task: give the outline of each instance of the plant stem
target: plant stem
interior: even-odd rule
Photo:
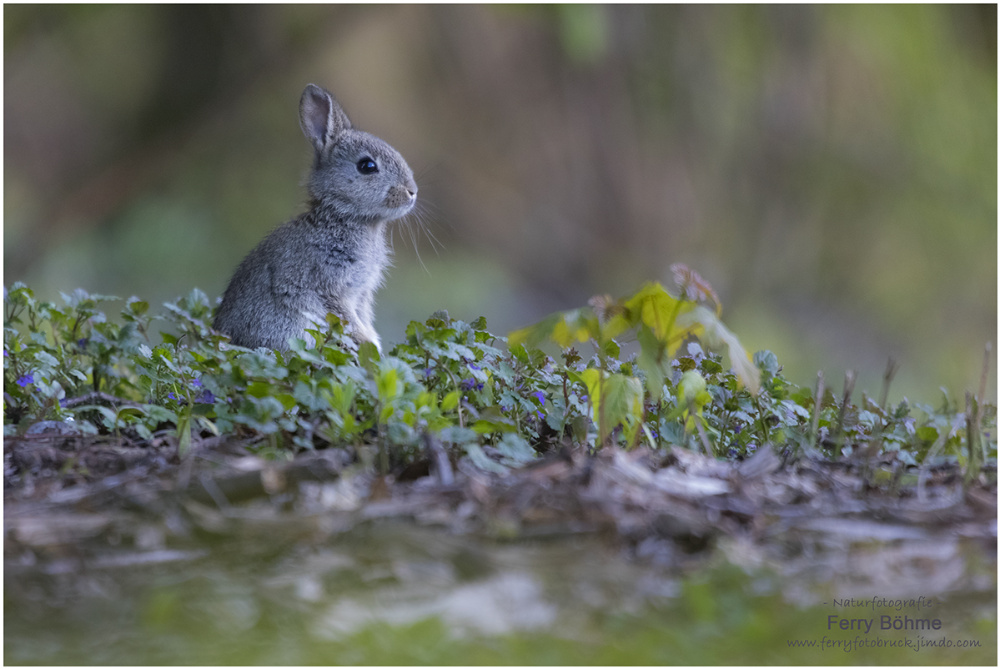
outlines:
[[[843,396],[837,423],[833,438],[835,446],[834,457],[839,457],[841,453],[843,445],[841,439],[847,407],[849,404],[851,395],[853,392],[855,380],[855,374],[853,370],[847,370],[845,374],[845,379]]]
[[[604,378],[605,372],[603,368],[603,357],[602,360],[602,368],[599,375],[598,382],[598,394],[599,398],[598,411],[598,417],[599,447],[604,447],[607,437],[605,421],[605,410],[606,398],[604,390]]]
[[[991,342],[987,342],[985,348],[978,395],[977,394],[977,399],[980,404],[985,401],[986,387],[990,369],[989,365],[992,346]]]
[[[898,369],[898,363],[894,358],[890,357],[888,360],[886,369],[883,378],[883,383],[879,403],[879,407],[885,410],[888,397],[889,389],[891,383]]]
[[[963,483],[966,488],[980,473],[982,455],[980,442],[979,419],[979,404],[971,392],[966,390],[966,440],[968,451],[968,459]]]
[[[770,443],[769,431],[767,426],[766,417],[761,406],[759,394],[753,396],[753,401],[757,409],[758,416],[758,420],[761,430],[763,438],[763,443]]]
[[[825,391],[825,378],[821,369],[817,375],[817,382],[815,394],[812,420],[810,430],[808,443],[810,447],[820,448],[819,442],[819,434],[818,430],[823,398]]]
[[[700,417],[694,414],[695,408],[693,402],[689,404],[689,413],[691,413],[693,417],[698,435],[707,455],[711,457],[715,457],[715,455],[702,425]]]

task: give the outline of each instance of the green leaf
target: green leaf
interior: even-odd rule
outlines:
[[[631,315],[630,321],[634,324],[641,322],[651,329],[656,339],[662,342],[666,342],[672,333],[675,321],[678,315],[692,309],[695,305],[690,302],[679,300],[670,295],[660,283],[652,282],[645,285],[624,304]]]
[[[187,412],[180,417],[180,419],[177,424],[178,450],[178,456],[183,457],[189,451],[192,440],[192,435],[191,416],[190,412]]]
[[[358,359],[361,366],[367,369],[372,369],[375,363],[382,359],[377,348],[372,342],[364,341],[359,345],[358,352]]]
[[[939,433],[936,428],[929,426],[922,426],[916,429],[916,436],[926,442],[930,442],[932,443],[937,440]]]
[[[356,385],[353,380],[349,380],[345,383],[335,385],[325,393],[330,406],[342,414],[349,414],[356,395],[357,389]]]
[[[274,396],[282,405],[286,411],[291,409],[297,405],[297,401],[292,394],[285,393],[281,393]]]
[[[603,419],[606,425],[600,426],[602,434],[609,434],[614,427],[620,424],[628,428],[637,428],[642,416],[643,387],[638,378],[621,374],[603,372],[595,368],[589,368],[577,374],[570,375],[586,386],[592,407],[592,419],[598,423]]]
[[[591,308],[585,307],[554,314],[536,324],[509,334],[508,339],[510,345],[525,344],[535,348],[545,341],[552,341],[563,348],[567,348],[578,342],[599,341],[602,335],[598,318]]]
[[[117,426],[118,420],[117,412],[105,406],[91,404],[78,407],[76,407],[76,412],[91,411],[95,411],[101,415],[108,429],[113,429]]]
[[[753,363],[760,369],[774,375],[779,374],[780,368],[776,355],[772,352],[768,350],[756,352],[753,356]]]
[[[562,319],[562,315],[557,313],[550,316],[535,324],[519,330],[514,331],[508,334],[508,343],[512,350],[516,347],[522,347],[526,346],[537,347],[545,341],[549,340],[556,325]]]
[[[604,395],[602,400],[605,404],[605,418],[610,421],[612,427],[619,424],[626,425],[633,421],[640,420],[642,416],[642,386],[639,378],[616,374],[609,374],[604,383]]]
[[[481,417],[472,424],[472,430],[479,434],[490,434],[498,432],[508,433],[517,431],[517,427],[510,419],[498,414],[493,416]]]
[[[442,399],[441,406],[441,411],[448,412],[454,410],[458,405],[461,395],[460,391],[455,390],[450,392]]]
[[[706,357],[702,361],[700,366],[703,373],[713,375],[723,372],[723,368],[721,364],[714,360]]]
[[[562,318],[557,322],[551,334],[551,338],[562,348],[567,348],[578,342],[599,341],[601,334],[598,320],[590,308],[581,308],[564,313]]]
[[[442,441],[458,445],[462,445],[474,442],[478,439],[478,433],[469,428],[465,428],[453,426],[442,429],[438,435]]]
[[[577,373],[571,373],[571,377],[585,385],[592,405],[595,411],[595,416],[600,401],[601,387],[600,381],[601,379],[601,370],[594,368],[589,368]]]
[[[172,423],[176,425],[178,418],[177,413],[160,405],[150,404],[145,404],[142,408],[146,415],[154,425],[160,423]]]
[[[273,391],[273,385],[264,381],[254,381],[247,386],[246,391],[247,394],[253,397],[262,398],[271,396]]]
[[[502,457],[502,463],[511,466],[519,466],[531,461],[537,457],[537,453],[523,437],[513,433],[507,433],[497,442],[496,447]]]
[[[377,391],[379,400],[384,403],[389,402],[400,393],[398,373],[396,369],[391,367],[382,367],[378,372],[376,378]]]
[[[465,445],[466,453],[472,463],[479,468],[489,472],[503,474],[509,471],[507,467],[489,458],[477,443],[469,443]]]
[[[44,351],[38,351],[35,355],[36,362],[51,368],[59,367],[59,360],[52,355]]]
[[[640,352],[636,360],[639,367],[644,373],[646,378],[646,391],[652,401],[658,401],[662,396],[666,374],[664,366],[666,362],[666,345],[655,337],[653,330],[645,325],[638,327],[637,338],[640,345]]]
[[[149,308],[149,303],[141,300],[133,296],[126,302],[126,312],[131,316],[137,317],[145,314]]]

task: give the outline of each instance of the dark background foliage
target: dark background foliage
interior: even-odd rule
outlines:
[[[309,150],[296,119],[298,95],[310,80],[333,90],[358,126],[384,137],[408,158],[421,187],[423,225],[442,243],[437,253],[415,224],[394,231],[397,262],[380,297],[377,325],[387,343],[401,340],[404,323],[444,307],[463,320],[486,315],[494,332],[519,327],[551,311],[578,306],[595,293],[627,294],[647,280],[669,281],[671,262],[685,262],[714,284],[726,308],[723,317],[750,350],[773,349],[792,380],[806,384],[818,368],[834,380],[848,367],[860,370],[860,387],[875,391],[889,355],[903,363],[894,392],[931,402],[942,384],[956,393],[977,385],[983,344],[997,338],[997,203],[996,6],[500,6],[86,6],[6,5],[4,9],[4,283],[24,279],[45,299],[76,288],[164,302],[197,286],[217,297],[238,260],[272,227],[301,210]]]

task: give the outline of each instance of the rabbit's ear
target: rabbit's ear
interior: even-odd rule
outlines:
[[[350,128],[351,124],[346,114],[329,92],[313,84],[308,84],[303,93],[300,102],[300,123],[304,133],[318,151],[332,144],[343,131]]]

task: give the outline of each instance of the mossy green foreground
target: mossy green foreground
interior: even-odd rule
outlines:
[[[854,395],[851,388],[801,387],[784,378],[774,353],[747,354],[721,321],[716,296],[694,272],[678,268],[679,298],[653,283],[626,299],[601,298],[504,338],[488,332],[484,318],[467,324],[440,313],[408,326],[403,340],[380,355],[372,345],[356,346],[337,319],[285,352],[236,349],[209,328],[214,305],[197,290],[153,318],[146,303],[131,297],[114,321],[101,310],[116,299],[75,291],[56,306],[17,283],[5,292],[4,384],[5,480],[4,654],[10,664],[996,664],[996,408],[982,401],[984,381],[960,403],[945,395],[935,406]]]
[[[624,559],[616,547],[595,536],[515,542],[486,541],[407,524],[373,523],[326,541],[284,529],[261,536],[249,526],[192,543],[192,556],[177,550],[176,562],[123,564],[54,574],[11,564],[6,568],[5,660],[14,664],[488,664],[656,664],[904,664],[993,664],[997,655],[995,593],[958,592],[919,601],[886,593],[872,606],[835,595],[836,582],[805,584],[764,567],[736,567],[721,555],[740,558],[728,549],[692,570]],[[893,630],[905,618],[942,622],[939,630]],[[842,630],[831,618],[875,620],[871,630]],[[985,563],[979,578],[991,579]],[[879,629],[884,615],[890,629]]]
[[[693,271],[677,269],[682,297],[676,298],[654,283],[626,299],[595,298],[590,306],[557,314],[506,339],[488,332],[485,318],[466,324],[441,312],[407,327],[404,339],[381,356],[370,343],[358,347],[333,315],[325,332],[313,331],[314,341],[293,340],[287,352],[232,347],[210,327],[213,305],[197,289],[153,318],[148,304],[134,297],[127,300],[117,323],[107,318],[100,307],[118,299],[75,291],[59,305],[38,300],[23,283],[4,290],[4,435],[17,436],[46,420],[60,422],[60,431],[85,436],[109,436],[135,444],[163,437],[175,439],[181,457],[198,438],[232,436],[250,442],[259,454],[280,457],[327,446],[377,449],[382,471],[411,462],[420,451],[423,435],[431,434],[478,466],[495,472],[524,464],[552,446],[686,448],[729,458],[744,458],[765,444],[791,455],[828,457],[892,455],[896,471],[937,458],[958,462],[969,481],[996,458],[996,407],[983,403],[985,379],[963,404],[943,394],[939,406],[887,401],[889,374],[880,398],[853,400],[851,383],[841,392],[832,383],[803,388],[784,378],[775,354],[765,350],[750,358],[717,316],[722,312],[710,288]],[[559,352],[550,356],[535,345],[558,345]],[[729,354],[728,370],[714,348]],[[623,340],[633,352],[622,354]]]

